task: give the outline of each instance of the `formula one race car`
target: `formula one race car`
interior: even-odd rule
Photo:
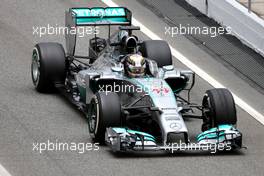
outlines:
[[[198,135],[196,143],[188,148],[189,150],[198,149],[209,145],[214,147],[222,145],[224,149],[238,149],[242,147],[242,134],[236,128],[237,119],[235,103],[231,93],[226,89],[212,89],[206,91],[201,106],[190,102],[190,92],[195,82],[195,75],[192,71],[173,68],[172,57],[169,45],[165,41],[155,40],[142,41],[132,32],[141,28],[131,25],[132,14],[127,8],[119,7],[109,7],[105,8],[97,7],[95,8],[71,8],[66,13],[66,28],[71,29],[87,26],[93,26],[108,27],[108,39],[102,38],[97,34],[89,40],[88,56],[79,56],[75,55],[77,35],[73,33],[66,33],[66,54],[62,45],[57,43],[37,43],[33,51],[31,70],[33,82],[37,91],[42,92],[49,92],[55,88],[61,92],[72,103],[87,116],[90,135],[96,141],[102,143],[106,142],[115,151],[144,150],[178,150],[174,144],[190,144],[188,131],[184,121],[185,118],[197,118],[202,120],[202,133]],[[114,26],[119,28],[110,34]]]

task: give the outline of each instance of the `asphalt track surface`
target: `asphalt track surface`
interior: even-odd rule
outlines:
[[[165,153],[144,153],[138,154],[134,153],[119,155],[114,154],[106,147],[101,145],[99,151],[87,151],[82,154],[72,151],[46,151],[42,153],[33,150],[33,143],[51,141],[84,143],[91,142],[89,137],[86,119],[65,100],[61,95],[53,94],[40,94],[35,91],[31,82],[30,71],[31,54],[34,44],[38,42],[51,41],[64,42],[64,36],[45,36],[41,38],[32,34],[32,26],[60,25],[64,25],[64,11],[70,7],[79,6],[106,6],[98,1],[80,1],[82,2],[59,0],[28,0],[23,2],[18,0],[2,0],[0,8],[0,100],[0,162],[12,176],[41,176],[54,175],[58,176],[111,175],[214,175],[254,175],[259,176],[263,175],[264,145],[264,127],[252,117],[238,107],[238,127],[243,133],[244,143],[249,149],[233,153],[225,153],[214,155],[207,153],[191,152],[183,152],[171,154]],[[241,96],[259,109],[263,106],[263,96],[257,93],[241,79],[237,78],[232,73],[225,70],[224,65],[219,65],[211,61],[205,62],[200,60],[201,68],[207,68],[217,78],[222,79],[222,71],[230,78],[224,83],[232,88],[241,87],[251,92],[252,96],[248,97],[244,91],[236,88],[237,94]],[[140,21],[162,35],[164,31],[163,22],[159,20],[157,16],[135,1],[114,1],[133,9],[135,16],[141,16]],[[198,47],[193,46],[190,41],[181,36],[176,39],[167,39],[172,46],[178,48],[190,58],[197,56],[209,57]],[[200,102],[205,90],[213,88],[205,81],[197,77],[197,82],[192,95],[194,102]],[[192,139],[200,132],[201,122],[197,120],[187,120],[187,125]],[[174,65],[181,68],[185,67],[174,58]],[[148,39],[140,32],[136,33],[143,38]],[[214,70],[215,66],[219,68]]]

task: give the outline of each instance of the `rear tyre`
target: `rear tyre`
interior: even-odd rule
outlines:
[[[88,125],[90,134],[94,141],[103,144],[105,140],[105,132],[107,127],[120,127],[121,123],[121,106],[120,102],[119,97],[116,93],[112,92],[100,92],[96,93],[89,106],[88,115]]]
[[[142,54],[142,56],[155,61],[157,62],[158,67],[162,67],[168,65],[172,65],[172,57],[170,48],[167,42],[162,40],[146,40],[148,41],[144,41],[139,49],[139,50]]]
[[[202,127],[202,131],[205,131],[211,128],[216,127],[219,125],[224,124],[229,124],[236,125],[237,121],[236,109],[234,100],[232,95],[230,91],[226,89],[220,88],[222,89],[215,89],[207,90],[205,96],[204,96],[202,104],[204,108],[203,114],[204,118],[204,121]]]
[[[66,66],[65,53],[64,49],[62,45],[57,43],[40,43],[34,46],[32,57],[31,72],[31,74],[33,83],[37,91],[42,92],[48,92],[52,90],[54,86],[55,83],[64,83],[66,75]]]

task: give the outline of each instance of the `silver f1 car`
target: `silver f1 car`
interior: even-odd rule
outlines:
[[[127,8],[119,7],[109,7],[105,8],[97,7],[95,8],[70,8],[65,15],[67,28],[76,28],[82,26],[104,26],[109,27],[109,35],[107,39],[95,36],[89,40],[88,56],[81,56],[75,55],[76,42],[77,38],[76,34],[66,33],[66,54],[62,45],[57,43],[37,43],[33,51],[31,70],[33,82],[37,91],[42,92],[49,92],[56,88],[81,111],[87,116],[90,135],[96,141],[102,143],[106,142],[115,151],[144,150],[177,150],[174,144],[190,144],[188,130],[184,122],[184,118],[197,118],[202,120],[202,133],[197,136],[197,142],[187,149],[193,150],[207,145],[216,146],[222,145],[224,149],[238,149],[242,147],[242,134],[236,128],[237,118],[234,100],[231,93],[226,89],[212,89],[206,91],[201,106],[190,102],[190,92],[195,82],[195,74],[191,71],[174,68],[170,48],[166,41],[153,40],[141,41],[132,31],[141,29],[131,25],[132,14]],[[119,26],[118,30],[111,34],[112,26]]]

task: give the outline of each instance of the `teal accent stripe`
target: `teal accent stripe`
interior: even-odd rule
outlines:
[[[156,142],[155,139],[155,137],[147,133],[133,130],[128,129],[124,128],[112,128],[115,132],[120,133],[125,133],[136,134],[143,135],[145,140],[150,141]],[[138,140],[140,140],[139,136],[137,139]]]
[[[204,139],[214,139],[218,137],[220,138],[218,139],[223,139],[225,134],[225,131],[228,130],[232,130],[239,131],[231,125],[227,124],[222,124],[224,125],[220,125],[217,127],[215,127],[203,132],[196,137],[197,141],[200,141]],[[219,135],[217,135],[217,132],[219,132]]]
[[[95,22],[102,23],[115,23],[115,22],[117,23],[122,22],[120,23],[124,22],[128,22],[126,18],[118,17],[120,18],[106,18],[108,19],[104,18],[106,19],[98,18],[78,18],[76,21],[76,22],[79,26],[81,24],[92,23],[97,23]]]
[[[72,8],[73,16],[77,17],[76,18],[76,24],[78,25],[82,25],[95,23],[102,24],[113,24],[126,23],[130,23],[130,19],[127,18],[126,9],[121,7],[110,7],[104,8],[100,7],[97,7],[93,8]]]

